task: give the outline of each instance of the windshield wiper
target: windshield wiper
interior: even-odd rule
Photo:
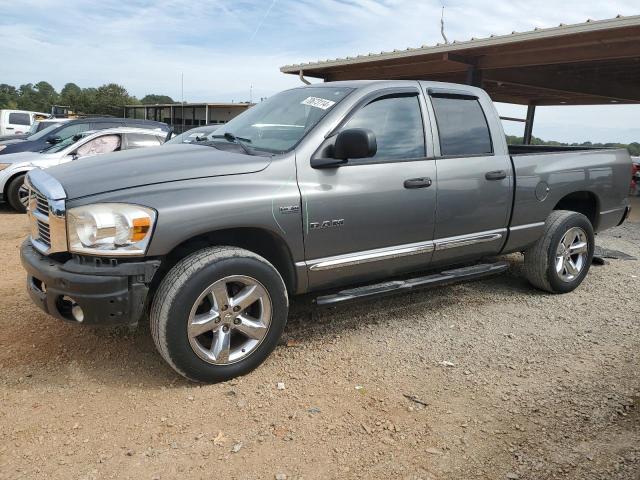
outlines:
[[[211,138],[215,139],[216,138],[223,138],[232,143],[239,145],[247,154],[251,154],[250,150],[247,147],[244,143],[251,143],[251,139],[236,136],[230,132],[226,132],[222,135],[211,135]]]

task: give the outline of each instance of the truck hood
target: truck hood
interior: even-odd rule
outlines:
[[[68,198],[72,199],[102,193],[153,184],[209,177],[251,173],[263,170],[270,164],[270,157],[255,156],[220,150],[202,145],[178,144],[119,152],[81,159],[47,169],[47,173],[57,179],[63,186]]]

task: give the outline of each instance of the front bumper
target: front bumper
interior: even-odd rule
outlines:
[[[142,315],[151,280],[160,264],[158,260],[130,263],[88,263],[80,262],[76,259],[60,262],[41,254],[26,240],[21,247],[21,262],[27,273],[27,290],[34,303],[47,313],[57,318],[76,323],[110,326],[135,324]]]

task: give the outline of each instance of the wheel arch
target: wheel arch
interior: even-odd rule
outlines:
[[[21,175],[25,175],[30,171],[34,169],[32,168],[25,168],[18,171],[12,173],[11,176],[6,179],[4,185],[2,185],[2,192],[5,199],[7,198],[7,195],[9,186],[14,179]]]
[[[261,256],[271,263],[281,275],[289,292],[293,294],[296,290],[298,280],[292,254],[285,240],[275,233],[264,228],[246,227],[233,228],[216,230],[196,235],[184,240],[178,244],[166,255],[161,268],[154,277],[150,291],[155,292],[157,286],[168,271],[181,259],[200,249],[213,246],[226,246],[242,248],[248,250]]]
[[[580,213],[587,217],[596,231],[599,221],[600,201],[598,197],[594,192],[586,190],[572,192],[567,194],[558,201],[552,210],[565,210]]]

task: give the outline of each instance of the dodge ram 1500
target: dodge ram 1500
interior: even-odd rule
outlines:
[[[80,324],[133,324],[148,316],[157,350],[177,372],[195,381],[214,382],[245,374],[263,362],[276,346],[286,323],[291,295],[318,291],[317,304],[331,304],[490,275],[507,269],[505,262],[486,259],[513,252],[524,253],[524,273],[533,286],[552,293],[572,292],[586,278],[594,251],[594,233],[621,224],[628,214],[630,158],[626,150],[508,146],[496,111],[486,92],[470,86],[420,81],[352,81],[311,85],[282,92],[261,103],[221,127],[208,141],[104,156],[28,173],[31,234],[21,247],[22,262],[28,273],[28,290],[33,301],[52,316]]]

